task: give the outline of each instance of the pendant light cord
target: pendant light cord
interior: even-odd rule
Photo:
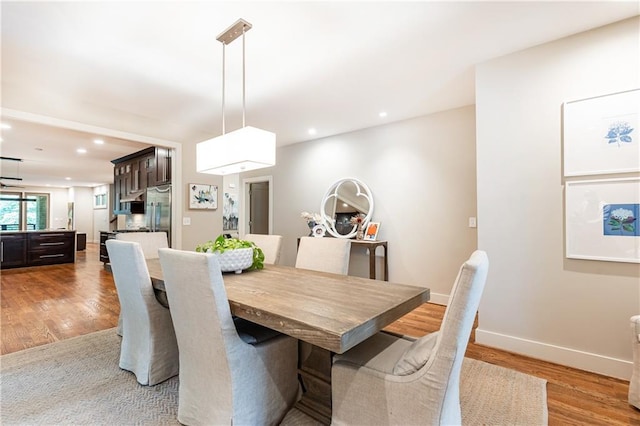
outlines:
[[[245,40],[246,28],[247,27],[243,26],[242,35],[242,78],[243,85],[242,86],[242,127],[245,127],[245,109],[246,105],[245,100]]]
[[[225,47],[225,43],[223,43],[222,66],[222,132],[223,136],[226,132],[225,131]]]
[[[252,28],[245,21],[241,21],[244,23],[242,27],[242,127],[244,128],[246,124],[245,114],[246,115],[245,77],[246,73],[245,60],[245,36],[247,29]],[[218,41],[221,41],[223,46],[222,55],[222,134],[226,134],[225,123],[225,89],[226,67],[226,46],[227,42],[224,37],[228,34],[229,29],[225,34],[218,37]],[[237,31],[229,42],[233,41],[237,36]],[[232,25],[232,29],[236,30]]]

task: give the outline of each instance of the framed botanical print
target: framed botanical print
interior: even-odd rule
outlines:
[[[635,172],[640,171],[640,98],[640,88],[623,92],[568,102],[563,105],[563,134],[564,176],[575,176]]]
[[[565,209],[566,257],[570,258],[635,263],[640,263],[640,230],[638,224],[640,213],[640,178],[621,178],[618,179],[567,181],[565,191]]]

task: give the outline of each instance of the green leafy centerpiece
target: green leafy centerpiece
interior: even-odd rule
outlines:
[[[231,272],[240,273],[244,270],[264,269],[264,254],[262,250],[251,241],[234,238],[225,238],[222,234],[213,241],[208,241],[202,244],[197,245],[196,250],[198,252],[212,253],[216,255],[221,268],[222,272]]]

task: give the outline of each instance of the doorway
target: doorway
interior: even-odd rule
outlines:
[[[243,194],[245,202],[241,204],[245,205],[242,223],[243,227],[241,231],[243,235],[247,233],[262,234],[272,234],[272,176],[250,178],[243,180]]]

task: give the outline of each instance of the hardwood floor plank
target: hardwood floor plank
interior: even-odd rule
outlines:
[[[85,251],[77,253],[77,263],[15,269],[0,271],[0,352],[4,354],[117,326],[119,304],[112,276],[99,261],[98,244],[88,243]],[[550,425],[629,425],[640,426],[640,411],[627,404],[628,382],[495,349],[476,344],[472,335],[466,356],[542,378],[548,381],[547,390]],[[446,307],[427,303],[387,327],[388,331],[418,337],[438,330]]]

